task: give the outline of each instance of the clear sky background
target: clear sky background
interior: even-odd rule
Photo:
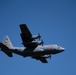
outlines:
[[[18,55],[14,54],[13,53],[13,58],[10,58],[4,54],[4,53],[0,51],[0,75],[76,75],[76,0],[0,0],[0,40],[2,43],[4,35],[8,35],[10,38],[14,46],[24,46],[21,44],[22,42],[20,35],[20,30],[19,25],[23,23],[27,24],[28,27],[32,33],[32,34],[36,34],[41,33],[42,37],[43,41],[44,39],[45,44],[56,44],[60,45],[65,48],[65,52],[59,53],[61,54],[54,55],[53,54],[51,59],[52,60],[48,59],[48,64],[44,64],[39,61],[34,60],[36,59],[31,59],[30,57],[26,58],[24,58]]]

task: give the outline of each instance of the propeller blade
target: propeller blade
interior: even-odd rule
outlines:
[[[41,37],[40,33],[39,32],[38,37],[40,41]]]
[[[42,39],[41,41],[42,47],[44,45],[44,41]]]

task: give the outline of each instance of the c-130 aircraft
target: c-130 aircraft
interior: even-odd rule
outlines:
[[[39,39],[40,40],[41,36],[40,34],[39,34],[35,36],[32,35],[29,30],[26,24],[21,24],[20,27],[21,31],[21,35],[20,33],[23,43],[21,43],[25,46],[23,47],[14,47],[11,42],[8,36],[5,36],[3,40],[3,43],[0,42],[0,46],[1,50],[2,51],[7,55],[10,57],[14,57],[13,56],[12,52],[13,53],[20,55],[24,57],[31,57],[37,60],[39,60],[43,63],[47,63],[49,62],[45,59],[47,58],[51,58],[52,53],[53,54],[57,54],[60,53],[64,51],[64,48],[60,46],[55,44],[49,45],[43,45],[44,43],[42,39],[42,41],[36,41],[36,39]]]

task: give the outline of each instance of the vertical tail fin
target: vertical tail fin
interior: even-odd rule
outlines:
[[[13,46],[8,36],[5,36],[3,40],[3,44],[7,46],[9,48],[13,48]]]

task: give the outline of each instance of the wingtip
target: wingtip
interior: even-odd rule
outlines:
[[[20,27],[23,26],[27,25],[25,24],[20,24]]]

